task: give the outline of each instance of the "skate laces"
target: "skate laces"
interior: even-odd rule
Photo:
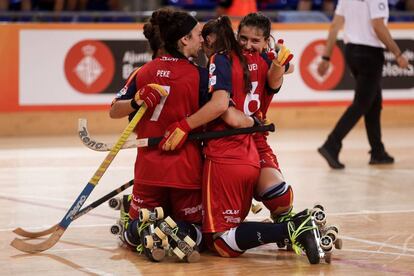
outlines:
[[[316,227],[307,225],[306,224],[312,219],[311,215],[307,215],[309,216],[295,229],[295,225],[294,225],[293,221],[289,221],[288,224],[288,229],[289,237],[292,243],[292,248],[297,255],[301,255],[301,252],[305,250],[304,246],[300,243],[297,240],[299,236],[305,232],[310,231],[317,228]]]
[[[150,226],[150,223],[148,222],[147,222],[140,224],[137,228],[139,236],[140,234],[141,236],[141,232],[146,228]],[[139,243],[136,248],[136,251],[140,254],[142,254],[144,251],[144,245],[143,247],[142,243]]]
[[[127,228],[130,220],[129,214],[130,213],[126,211],[126,208],[122,207],[124,208],[121,208],[120,216],[120,220],[123,225],[124,225],[125,229]],[[132,195],[128,195],[127,198],[127,203],[130,204],[130,203],[132,199]],[[128,207],[129,210],[129,205]]]
[[[290,221],[295,215],[297,213],[294,213],[292,209],[287,212],[287,213],[280,215],[276,216],[272,216],[273,221],[277,223],[281,223]]]

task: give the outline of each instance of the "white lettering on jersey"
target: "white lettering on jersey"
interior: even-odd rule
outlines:
[[[228,209],[224,211],[223,214],[226,215],[238,215],[240,212],[240,210],[234,210]]]
[[[175,58],[163,56],[162,58],[161,56],[161,61],[172,61],[177,62],[178,60],[178,58]]]
[[[162,77],[169,78],[170,76],[170,71],[166,70],[157,70],[157,72],[156,76],[158,77]]]
[[[201,210],[202,210],[202,205],[200,204],[194,207],[191,207],[182,209],[182,212],[183,210],[185,214],[183,215],[189,215],[194,214]]]
[[[252,64],[248,64],[248,70],[251,71],[257,71],[258,69],[258,65],[254,63]]]

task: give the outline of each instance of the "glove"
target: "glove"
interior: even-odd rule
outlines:
[[[143,87],[136,92],[134,99],[136,103],[140,100],[144,101],[147,107],[149,108],[153,108],[157,105],[158,105],[162,97],[168,96],[168,92],[160,85],[156,84],[148,84]]]
[[[273,59],[273,63],[278,66],[285,66],[293,57],[293,55],[287,47],[283,45],[284,41],[281,39],[279,39],[276,46],[279,50],[277,54],[277,57]]]
[[[188,134],[191,130],[191,128],[188,124],[185,118],[183,120],[174,123],[169,126],[168,127],[165,133],[163,138],[159,144],[159,149],[166,151],[172,151],[181,148],[188,136]]]

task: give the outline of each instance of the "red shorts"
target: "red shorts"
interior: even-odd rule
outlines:
[[[129,212],[131,219],[137,219],[138,217],[140,208],[148,208],[163,207],[164,213],[164,217],[170,216],[177,221],[183,221],[200,224],[202,220],[202,203],[201,205],[202,195],[200,189],[185,189],[166,187],[145,185],[134,183],[131,204]]]
[[[203,180],[203,208],[204,212],[203,219],[203,233],[223,232],[237,226],[245,219],[249,212],[252,200],[254,189],[259,176],[260,169],[250,165],[217,163],[210,160],[206,160],[204,165]]]
[[[278,161],[276,156],[273,152],[273,151],[267,142],[266,136],[261,133],[257,133],[253,135],[253,137],[259,154],[260,160],[260,164],[261,168],[274,168],[279,171],[280,171],[280,169]]]

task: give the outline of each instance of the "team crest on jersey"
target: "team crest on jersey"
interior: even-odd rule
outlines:
[[[212,74],[213,74],[216,68],[216,66],[213,62],[211,65],[210,63],[209,69],[209,73]]]
[[[127,86],[124,86],[117,94],[117,98],[118,98],[126,94],[127,92]]]
[[[215,85],[216,83],[216,76],[211,76],[209,80],[209,83],[210,87]]]

